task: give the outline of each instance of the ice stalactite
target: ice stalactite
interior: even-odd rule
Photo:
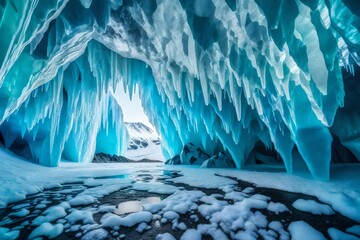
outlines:
[[[261,141],[266,148],[273,148],[279,153],[289,173],[294,170],[294,161],[304,161],[315,178],[328,179],[331,156],[332,135],[339,137],[341,143],[358,157],[360,148],[353,131],[343,131],[341,126],[348,125],[355,108],[344,106],[344,95],[357,102],[356,91],[347,91],[344,74],[347,70],[355,79],[358,75],[360,32],[359,4],[343,0],[316,1],[294,0],[241,0],[235,1],[211,0],[105,1],[101,0],[85,1],[49,1],[45,4],[30,0],[19,2],[7,1],[0,4],[0,31],[5,33],[0,42],[1,55],[0,84],[0,122],[3,128],[16,128],[16,122],[21,123],[20,131],[30,146],[36,142],[28,137],[38,125],[48,142],[49,149],[76,161],[83,159],[88,160],[96,149],[102,147],[95,144],[99,127],[109,121],[122,128],[121,120],[99,116],[97,109],[107,112],[106,97],[109,90],[121,82],[131,94],[135,85],[139,85],[143,106],[162,138],[165,156],[171,157],[179,153],[183,147],[190,142],[203,148],[209,154],[225,150],[235,161],[237,167],[242,168],[256,145]],[[32,117],[20,118],[20,114],[25,114],[30,110],[23,107],[26,102],[38,106]],[[2,130],[6,143],[17,138],[18,134]],[[116,134],[122,138],[115,143],[118,149],[123,147],[125,134]],[[43,94],[48,85],[55,88],[51,94]],[[66,86],[68,98],[59,90],[59,86]],[[292,158],[296,148],[302,159]],[[42,164],[56,165],[57,157],[50,161]],[[68,105],[60,109],[54,102]],[[32,150],[43,156],[49,153]],[[85,151],[85,146],[91,146],[92,151]],[[81,84],[77,83],[79,75],[81,71]],[[29,119],[29,123],[22,124],[23,119]],[[348,121],[340,125],[339,119]],[[86,133],[81,138],[78,132]],[[79,153],[75,157],[68,153]],[[111,115],[116,112],[112,106]],[[58,129],[64,123],[61,133]]]

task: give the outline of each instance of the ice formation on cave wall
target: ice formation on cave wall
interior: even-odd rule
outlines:
[[[344,72],[357,76],[359,61],[360,27],[360,6],[353,0],[193,0],[122,1],[118,0],[51,0],[44,2],[34,0],[10,1],[0,2],[0,66],[0,118],[1,130],[8,148],[14,139],[24,136],[33,154],[43,164],[55,166],[61,155],[76,161],[88,161],[96,150],[120,152],[126,143],[126,131],[122,129],[121,112],[107,93],[118,84],[123,84],[131,92],[137,83],[140,87],[140,94],[144,108],[162,137],[165,156],[170,157],[179,153],[184,145],[190,142],[203,147],[208,154],[224,149],[231,155],[239,168],[243,167],[251,151],[259,140],[268,148],[274,148],[281,156],[288,171],[293,172],[293,152],[296,147],[314,177],[324,179],[329,177],[332,135],[336,135],[359,159],[360,146],[358,124],[353,123],[360,118],[359,110],[350,107],[337,110],[344,105],[344,95],[356,98],[357,88],[349,92],[344,92]],[[110,145],[98,144],[104,137],[104,129],[118,131],[110,139],[115,144],[114,149],[106,149]]]

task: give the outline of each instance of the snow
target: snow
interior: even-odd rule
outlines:
[[[169,233],[162,233],[164,234],[159,234],[156,236],[156,240],[176,240],[176,238],[172,235]]]
[[[28,238],[29,239],[33,239],[39,237],[47,237],[50,239],[56,238],[58,236],[63,232],[64,227],[62,224],[58,224],[54,225],[50,223],[46,222],[43,223],[32,231]]]
[[[45,185],[44,188],[46,190],[52,189],[55,188],[60,188],[63,186],[61,184],[57,183],[49,183]]]
[[[303,221],[297,221],[291,223],[288,228],[290,232],[292,239],[293,240],[300,240],[304,239],[304,233],[306,233],[306,237],[309,239],[316,240],[325,240],[326,238],[319,232],[313,228],[307,223]]]
[[[144,210],[154,213],[158,212],[159,211],[166,206],[166,204],[162,202],[158,203],[146,204],[143,205]]]
[[[84,224],[90,224],[94,223],[93,214],[91,211],[82,210],[78,210],[76,209],[73,211],[67,216],[65,218],[69,223],[73,225],[74,224],[78,222],[80,222]]]
[[[180,239],[183,240],[200,240],[202,239],[202,235],[197,230],[193,229],[187,229],[181,237]]]
[[[25,199],[27,195],[41,192],[45,186],[49,186],[49,184],[63,184],[69,182],[83,182],[85,178],[93,178],[107,176],[116,176],[120,174],[125,174],[149,166],[155,167],[151,163],[131,164],[91,164],[82,164],[67,162],[62,162],[58,168],[50,168],[36,165],[25,160],[2,148],[0,148],[0,158],[2,159],[0,167],[0,181],[2,188],[0,188],[0,208],[5,206],[10,203]],[[97,186],[109,185],[109,188],[96,189],[88,193],[97,198],[116,190],[116,189],[128,187],[131,180],[127,179],[97,179],[87,181],[87,185],[99,185]],[[82,196],[80,199],[84,200]]]
[[[165,207],[161,209],[164,211],[173,211],[180,214],[183,214],[189,211],[197,209],[198,205],[197,206],[196,202],[205,195],[202,191],[194,190],[186,191],[188,190],[182,190],[184,191],[180,191],[176,192],[168,197],[161,202],[165,204]]]
[[[346,230],[347,232],[352,233],[359,236],[360,238],[360,225],[355,225],[351,227]]]
[[[278,203],[270,202],[267,209],[272,212],[273,212],[277,214],[287,211],[289,211],[289,210],[284,204],[280,203]]]
[[[299,210],[304,212],[308,212],[319,215],[323,214],[326,215],[331,215],[335,213],[329,206],[325,204],[321,204],[313,200],[310,200],[298,199],[291,205],[295,208]]]
[[[360,164],[339,164],[331,166],[332,178],[328,181],[318,181],[313,179],[308,175],[302,173],[290,175],[283,172],[274,172],[272,167],[263,167],[256,170],[245,170],[209,169],[201,169],[193,167],[167,165],[164,167],[168,170],[179,170],[183,176],[179,178],[182,182],[195,187],[199,186],[206,187],[214,184],[213,188],[217,186],[215,179],[220,176],[213,176],[216,175],[227,176],[244,181],[251,182],[260,187],[274,188],[280,190],[311,195],[316,197],[322,202],[328,204],[331,208],[356,221],[360,222],[360,215],[356,214],[360,211],[360,187],[358,184],[360,177],[358,173],[360,170]],[[226,178],[220,177],[219,182]],[[232,191],[230,187],[229,191]]]
[[[198,210],[203,217],[208,218],[215,212],[220,211],[226,204],[227,206],[227,202],[223,201],[220,201],[212,197],[203,197],[199,200],[204,202],[208,204],[203,204],[198,207]],[[205,199],[203,198],[209,198],[204,201]]]
[[[178,224],[177,228],[183,231],[185,231],[187,228],[186,224],[183,222],[182,222]]]
[[[105,215],[101,220],[102,226],[107,227],[111,227],[113,228],[117,226],[122,226],[131,227],[142,222],[150,222],[152,218],[152,214],[149,212],[145,211],[141,211],[141,212],[132,213],[126,216],[127,217],[122,217],[112,214]]]
[[[140,223],[136,229],[137,232],[141,233],[145,231],[149,226],[144,222]]]
[[[171,211],[166,211],[163,215],[164,219],[165,217],[166,219],[171,221],[179,218],[179,214],[175,213],[177,212]]]
[[[108,237],[108,233],[105,229],[101,228],[97,229],[96,229],[89,232],[84,235],[81,239],[82,240],[91,240],[95,239],[100,240],[106,239]]]
[[[94,197],[86,195],[82,195],[84,196],[77,196],[68,201],[71,206],[87,205],[95,202],[97,200]]]
[[[22,217],[23,217],[29,214],[30,212],[30,211],[24,208],[19,211],[15,212],[9,214],[9,216]]]
[[[161,224],[167,222],[177,231],[182,231],[182,237],[186,238],[187,234],[201,237],[208,236],[221,239],[226,235],[232,239],[251,238],[256,239],[260,237],[267,239],[290,239],[289,230],[294,240],[302,230],[316,236],[310,225],[304,222],[293,222],[287,230],[280,222],[272,221],[262,212],[267,210],[279,215],[285,211],[289,211],[286,206],[263,194],[254,194],[258,188],[250,187],[239,187],[235,178],[252,182],[257,186],[273,187],[294,192],[298,191],[318,195],[319,202],[300,199],[298,201],[311,210],[315,209],[323,214],[333,207],[331,199],[326,199],[327,194],[351,194],[357,196],[359,189],[356,178],[343,180],[335,179],[328,182],[323,182],[278,172],[267,173],[241,170],[219,169],[204,169],[199,167],[167,166],[156,164],[91,164],[63,163],[58,169],[48,168],[22,161],[8,152],[0,152],[4,157],[3,166],[9,166],[0,179],[14,179],[15,181],[4,186],[10,191],[22,191],[29,185],[35,185],[42,190],[46,184],[62,184],[73,181],[83,183],[85,188],[77,187],[65,193],[70,196],[58,205],[47,207],[37,218],[30,222],[34,227],[43,226],[36,234],[44,234],[42,228],[50,230],[49,234],[60,232],[60,226],[64,227],[61,231],[80,231],[78,238],[92,235],[106,233],[100,230],[98,234],[96,229],[108,228],[119,233],[122,227],[133,227],[140,232],[147,231],[151,226],[161,229]],[[117,212],[119,206],[93,204],[96,206],[73,205],[71,201],[87,196],[97,202],[101,197],[122,189],[147,191],[158,188],[163,192],[170,189],[166,198],[162,199],[151,197],[136,200],[139,207],[134,213]],[[216,193],[211,195],[207,191],[193,190],[188,190],[170,185],[173,179],[169,178],[165,179],[166,185],[156,181],[161,178],[165,171],[176,170],[181,177],[174,177],[175,181],[180,179],[179,183],[185,183],[191,186],[202,186],[208,189],[213,189]],[[49,205],[48,201],[40,200],[33,204],[20,204],[13,208],[15,213],[30,210],[33,205],[40,204]],[[190,216],[190,222],[199,220],[195,213],[208,220],[209,224],[190,225],[182,219],[182,213]],[[133,175],[150,174],[155,177],[148,182],[134,182]],[[357,199],[352,199],[353,206],[338,205],[339,211],[358,208]],[[103,212],[100,225],[94,223],[93,215],[99,212]],[[19,229],[5,229],[2,234],[15,234]],[[358,169],[352,165],[353,173],[345,166],[346,174],[355,174]],[[20,178],[17,170],[19,166],[26,166]],[[331,230],[334,236],[346,234]],[[341,176],[342,170],[338,167],[336,174]],[[223,199],[235,199],[234,203],[228,202]],[[356,226],[346,232],[356,231]],[[108,176],[111,178],[104,178],[100,176]],[[32,175],[35,170],[36,178]],[[225,176],[236,177],[232,179]]]
[[[285,231],[281,222],[277,221],[273,221],[269,223],[268,227],[271,229],[268,233],[271,235],[277,235],[277,232],[280,236],[280,239],[282,240],[289,239],[289,233]]]
[[[39,216],[32,221],[32,224],[35,225],[41,225],[45,223],[54,221],[58,219],[66,216],[67,214],[63,206],[57,205],[59,206],[54,206],[49,208],[42,213],[42,216]]]
[[[350,240],[359,240],[360,238],[357,237],[353,235],[345,233],[335,228],[329,228],[328,231],[328,233],[332,240],[345,240],[343,239]]]
[[[17,239],[19,234],[19,230],[11,231],[10,230],[6,228],[0,227],[0,239],[6,240],[10,240]]]

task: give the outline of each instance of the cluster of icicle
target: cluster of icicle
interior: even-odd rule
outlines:
[[[138,84],[144,109],[162,137],[165,157],[171,157],[179,153],[184,145],[190,142],[202,147],[209,154],[225,150],[235,161],[238,168],[243,167],[255,145],[259,142],[279,152],[288,172],[293,172],[293,161],[304,161],[314,178],[329,179],[332,135],[338,135],[342,143],[360,159],[360,143],[351,136],[357,133],[356,124],[352,124],[344,133],[341,127],[332,127],[338,108],[343,106],[345,97],[343,70],[355,75],[359,64],[360,34],[359,6],[351,1],[333,0],[279,0],[273,1],[251,0],[152,0],[148,1],[136,0],[50,0],[43,3],[37,0],[5,1],[0,4],[0,31],[2,35],[0,42],[0,129],[8,148],[19,138],[26,140],[35,159],[46,165],[56,165],[61,157],[76,161],[89,161],[96,151],[119,153],[126,148],[127,135],[122,122],[121,111],[109,94],[120,83],[131,93]],[[340,120],[348,119],[349,111],[343,111]],[[301,158],[294,158],[294,152],[299,153]],[[104,145],[105,138],[112,142]]]

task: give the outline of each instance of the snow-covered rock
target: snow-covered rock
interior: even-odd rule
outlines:
[[[215,155],[210,158],[206,160],[202,163],[201,167],[208,168],[235,168],[235,164],[234,164],[233,160],[229,159],[224,153],[221,152],[217,155]]]
[[[228,157],[227,157],[225,153],[221,152],[211,157],[207,154],[200,148],[195,146],[191,142],[190,144],[185,145],[180,154],[175,156],[172,158],[167,160],[164,164],[177,165],[199,165],[204,168],[235,168],[235,162]]]

